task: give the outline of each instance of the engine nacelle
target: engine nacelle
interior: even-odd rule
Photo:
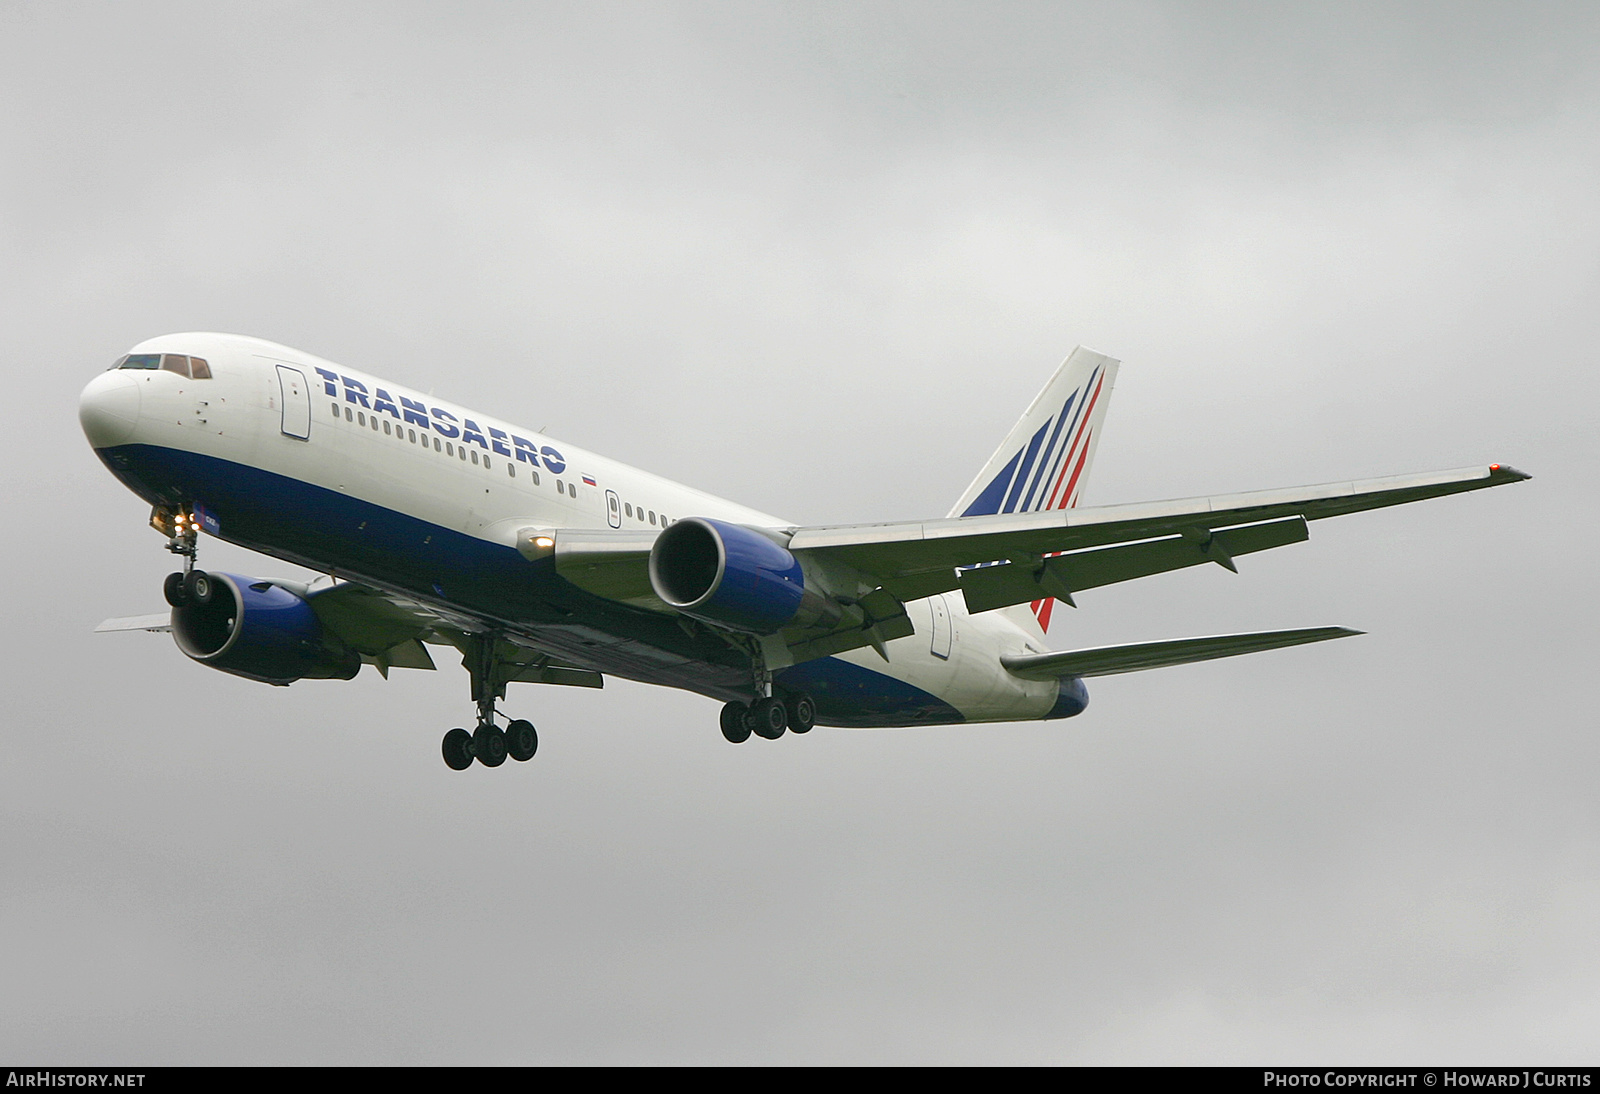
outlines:
[[[801,563],[785,548],[761,531],[708,518],[683,518],[660,533],[651,551],[648,570],[655,595],[686,615],[735,630],[762,635],[771,635],[787,626],[810,626],[840,619],[840,606],[815,590],[807,589]]]
[[[1045,720],[1072,717],[1082,713],[1087,707],[1089,699],[1087,689],[1081,677],[1074,676],[1061,677],[1058,683],[1058,695],[1051,711],[1044,716]]]
[[[309,603],[291,590],[272,583],[224,573],[209,572],[212,590],[208,602],[190,601],[172,610],[172,633],[182,652],[202,664],[245,678],[276,685],[286,685],[300,679],[352,679],[360,669],[360,656],[326,631]]]

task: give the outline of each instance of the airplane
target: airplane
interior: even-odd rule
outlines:
[[[468,671],[476,728],[450,728],[440,747],[450,769],[531,759],[539,746],[535,726],[522,717],[500,725],[508,684],[520,682],[600,688],[606,675],[688,690],[723,702],[718,724],[728,742],[808,733],[813,727],[876,728],[1072,718],[1087,708],[1085,679],[1287,647],[1362,633],[1334,625],[1054,652],[1045,639],[1060,603],[1100,586],[1209,563],[1237,572],[1238,557],[1306,540],[1309,521],[1528,479],[1504,464],[1331,484],[1142,503],[1079,508],[1120,362],[1080,347],[1069,355],[942,519],[806,527],[678,484],[496,418],[266,340],[219,333],[179,333],[140,342],[85,386],[79,420],[91,447],[114,476],[152,507],[150,522],[182,564],[163,584],[169,613],[106,620],[97,630],[167,631],[193,661],[249,680],[283,686],[302,679],[352,679],[362,667],[434,669],[429,647],[454,647]],[[196,563],[201,532],[326,575],[308,584],[201,570]]]

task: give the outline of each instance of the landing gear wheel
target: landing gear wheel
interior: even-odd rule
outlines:
[[[782,736],[787,726],[788,716],[781,700],[772,697],[757,701],[751,708],[752,729],[755,734],[765,739],[775,740]]]
[[[216,584],[214,579],[203,570],[194,569],[189,571],[182,579],[183,591],[189,601],[199,605],[205,605],[210,603],[215,593]]]
[[[506,727],[505,734],[507,752],[512,759],[520,762],[530,760],[537,751],[538,739],[535,727],[527,720],[518,719],[510,722]]]
[[[452,770],[464,770],[471,766],[474,758],[472,748],[472,735],[462,728],[453,728],[443,737],[442,750],[444,761]]]
[[[164,597],[169,605],[176,608],[181,607],[188,603],[188,596],[185,589],[185,575],[181,572],[174,572],[166,576],[163,587]]]
[[[729,742],[737,744],[742,743],[750,737],[752,730],[748,717],[749,708],[741,702],[734,701],[726,704],[722,709],[720,716],[720,723],[722,734]]]
[[[496,767],[504,763],[508,753],[506,735],[502,730],[490,723],[484,723],[479,725],[471,737],[473,752],[479,762],[488,767]]]
[[[814,702],[809,695],[791,696],[787,703],[788,725],[791,732],[801,734],[809,732],[815,724],[816,711]]]

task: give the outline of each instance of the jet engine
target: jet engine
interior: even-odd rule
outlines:
[[[193,571],[172,612],[172,632],[181,651],[199,663],[245,678],[275,685],[285,685],[301,679],[352,679],[360,669],[360,656],[324,628],[307,599],[280,585],[232,574]]]
[[[650,584],[658,597],[687,616],[749,634],[770,635],[790,626],[829,626],[843,617],[841,606],[829,596],[807,587],[801,562],[770,535],[760,530],[706,518],[686,518],[673,523],[658,536],[649,555]]]

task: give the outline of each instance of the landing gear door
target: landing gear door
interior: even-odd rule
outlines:
[[[946,660],[950,657],[952,646],[952,629],[948,606],[942,594],[936,594],[928,600],[931,614],[931,642],[930,651],[933,656]]]
[[[300,439],[309,439],[311,408],[309,391],[304,375],[297,369],[280,364],[276,366],[282,397],[282,409],[281,430],[284,435]]]

